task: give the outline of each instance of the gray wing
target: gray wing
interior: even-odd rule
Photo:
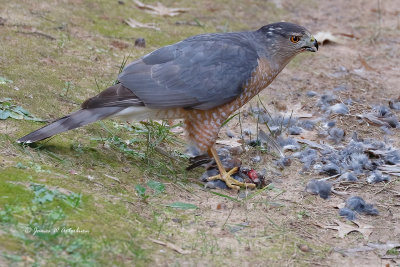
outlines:
[[[128,88],[147,106],[153,108],[168,108],[179,107],[206,110],[231,101],[241,93],[242,87],[251,76],[252,71],[257,67],[257,53],[246,36],[247,32],[241,33],[211,34],[194,36],[178,43],[161,48],[128,65],[119,76],[119,81]]]

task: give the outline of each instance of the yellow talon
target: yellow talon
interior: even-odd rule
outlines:
[[[223,167],[218,155],[214,148],[211,148],[209,151],[215,159],[217,166],[220,172],[220,174],[215,176],[212,176],[208,178],[209,181],[216,180],[220,180],[224,181],[229,188],[239,191],[240,187],[248,188],[252,188],[252,189],[256,187],[256,185],[251,183],[246,183],[240,182],[233,178],[232,179],[232,174],[236,173],[238,171],[238,167],[234,167],[234,168],[227,172],[225,171],[224,167]]]

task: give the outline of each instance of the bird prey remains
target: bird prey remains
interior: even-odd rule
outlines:
[[[79,127],[102,119],[117,117],[132,120],[159,119],[184,119],[189,148],[192,153],[198,155],[208,152],[215,159],[221,175],[209,179],[220,179],[226,182],[227,186],[234,189],[241,187],[254,187],[254,184],[241,183],[231,178],[231,174],[237,171],[236,168],[226,173],[213,146],[221,126],[228,116],[245,104],[263,89],[268,86],[295,55],[305,51],[317,52],[318,48],[317,40],[303,27],[292,23],[280,22],[264,26],[255,31],[203,34],[190,37],[175,44],[166,46],[152,52],[126,66],[118,77],[119,83],[90,98],[83,103],[80,110],[59,119],[19,139],[19,143],[30,143],[39,141],[59,133]]]

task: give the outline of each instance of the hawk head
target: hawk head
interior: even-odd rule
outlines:
[[[286,65],[293,57],[299,53],[306,51],[315,52],[318,50],[318,45],[317,41],[308,30],[303,27],[296,24],[284,22],[278,22],[280,23],[275,23],[264,26],[258,30],[256,32],[259,37],[261,42],[258,42],[259,49],[263,52],[263,56],[273,61],[274,63]]]

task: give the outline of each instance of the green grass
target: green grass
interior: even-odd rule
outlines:
[[[6,107],[3,101],[0,109],[19,113],[18,119],[8,117],[0,123],[0,264],[43,266],[111,266],[179,265],[239,264],[247,259],[240,254],[248,247],[252,247],[250,263],[279,262],[280,257],[289,257],[297,251],[298,235],[288,231],[281,224],[278,232],[270,221],[262,228],[250,226],[233,233],[225,232],[229,227],[237,227],[241,223],[232,223],[222,216],[214,214],[209,199],[239,206],[247,214],[246,205],[254,204],[261,208],[280,209],[265,199],[269,190],[255,191],[244,200],[236,200],[227,192],[205,192],[194,183],[204,170],[186,171],[187,159],[184,153],[184,142],[180,136],[170,131],[181,124],[171,126],[164,122],[128,123],[117,121],[103,121],[61,134],[35,145],[21,146],[14,141],[31,131],[43,126],[43,122],[27,119],[37,118],[52,120],[77,110],[83,101],[115,83],[121,66],[126,59],[130,62],[161,46],[173,43],[192,35],[209,32],[255,29],[267,23],[290,18],[288,12],[274,7],[272,3],[259,0],[249,2],[215,1],[162,1],[167,6],[192,8],[190,12],[174,17],[155,17],[135,8],[131,1],[124,1],[124,5],[109,0],[37,1],[10,1],[0,0],[0,4],[6,11],[7,26],[0,26],[0,84],[1,98],[8,98]],[[128,17],[146,23],[157,23],[161,30],[133,29],[122,22]],[[170,242],[194,253],[182,255],[152,242],[147,237]],[[316,253],[301,258],[323,257],[327,253],[324,246],[312,246]],[[146,39],[146,48],[135,48],[133,42],[138,37]],[[118,49],[111,44],[115,40],[129,44],[127,49]],[[78,228],[89,233],[69,233],[61,229]],[[218,229],[207,226],[207,222],[223,218],[218,224]],[[52,36],[54,40],[30,33],[36,31]],[[45,230],[59,230],[48,233],[34,233],[35,228]],[[182,24],[176,22],[195,22],[198,26]],[[144,1],[148,4],[154,4],[158,1]]]
[[[91,199],[84,198],[79,194],[72,192],[68,194],[62,193],[56,189],[50,189],[44,185],[32,183],[28,186],[11,183],[7,180],[6,184],[2,184],[2,205],[4,209],[0,211],[0,227],[4,232],[2,236],[2,247],[8,252],[3,252],[2,256],[9,260],[10,265],[23,260],[35,265],[40,265],[44,262],[51,263],[55,265],[76,265],[95,266],[109,261],[111,256],[120,254],[137,263],[148,261],[147,252],[135,242],[118,242],[122,239],[128,239],[137,234],[133,232],[129,235],[114,237],[110,235],[103,235],[108,231],[92,227],[90,222],[86,223],[84,218],[90,210],[86,210],[93,204]],[[97,222],[101,224],[101,218],[108,217],[101,212]],[[19,198],[11,198],[16,192]],[[118,264],[119,260],[115,258],[113,262]]]

